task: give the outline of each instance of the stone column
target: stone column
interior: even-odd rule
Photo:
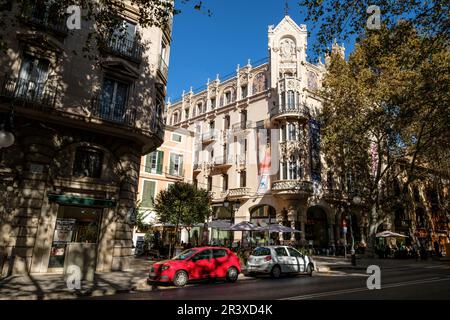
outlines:
[[[307,207],[308,206],[304,205],[299,208],[299,212],[300,230],[301,232],[300,236],[301,240],[300,241],[302,245],[306,245],[305,230],[306,229],[305,226],[307,218]]]
[[[291,226],[291,228],[295,229],[295,225],[296,215],[295,208],[294,210],[293,206],[289,206],[288,213],[288,221],[290,222]],[[291,241],[295,241],[295,234],[293,233],[291,233]]]

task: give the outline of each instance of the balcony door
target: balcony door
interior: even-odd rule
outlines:
[[[115,121],[119,122],[123,122],[124,120],[126,105],[128,93],[128,84],[117,81],[109,78],[105,78],[103,84],[101,96],[101,116],[103,119]]]
[[[48,77],[49,65],[49,61],[45,59],[34,57],[30,55],[25,55],[23,59],[22,64],[20,69],[19,78],[16,85],[15,94],[16,97],[22,98],[33,101],[40,100],[44,97],[45,87]]]

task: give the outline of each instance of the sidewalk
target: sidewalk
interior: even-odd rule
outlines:
[[[424,267],[439,264],[450,265],[450,258],[446,257],[440,258],[429,258],[428,260],[402,259],[388,259],[370,258],[357,256],[356,262],[356,266],[352,266],[350,255],[347,259],[341,256],[312,256],[316,264],[316,268],[318,272],[327,272],[341,270],[366,270],[369,265],[377,265],[383,268],[388,268],[409,267],[413,266],[420,267]]]
[[[65,280],[62,275],[46,274],[34,274],[23,276],[11,276],[0,280],[0,300],[37,300],[60,299],[73,299],[83,297],[109,295],[126,292],[133,290],[149,290],[152,288],[146,284],[147,275],[150,265],[154,262],[144,258],[134,258],[132,261],[130,271],[99,273],[95,274],[94,281],[90,282],[86,281],[81,281],[81,286],[80,290],[72,290],[68,288]]]

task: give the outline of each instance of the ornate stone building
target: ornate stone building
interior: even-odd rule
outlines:
[[[0,56],[1,81],[0,86],[0,124],[12,122],[13,126],[1,126],[14,133],[15,141],[10,147],[0,149],[0,275],[21,272],[43,273],[48,272],[63,273],[72,264],[79,265],[85,277],[92,277],[93,271],[127,270],[132,247],[132,217],[136,202],[141,156],[154,150],[162,143],[164,134],[163,115],[171,30],[171,24],[164,28],[142,28],[136,23],[139,12],[128,4],[121,17],[124,27],[99,40],[99,46],[92,48],[94,59],[84,56],[82,51],[92,24],[82,21],[81,30],[67,30],[66,19],[53,6],[54,2],[32,1],[23,9],[14,1],[9,18],[16,22],[7,25],[1,34],[8,45],[7,53]]]
[[[201,89],[184,93],[181,99],[169,104],[167,121],[172,125],[185,128],[195,133],[193,173],[193,182],[199,186],[207,189],[212,193],[216,219],[230,219],[234,222],[249,221],[262,225],[276,222],[303,231],[299,233],[271,235],[280,239],[324,248],[349,242],[352,234],[355,241],[364,244],[367,240],[369,222],[368,209],[357,195],[349,191],[349,181],[338,176],[327,165],[320,147],[320,125],[317,119],[321,106],[321,100],[317,94],[329,59],[328,54],[324,63],[312,64],[306,60],[307,30],[306,25],[297,25],[288,15],[276,26],[270,26],[268,32],[269,57],[265,60],[237,67],[236,73],[231,76],[209,82]],[[331,50],[336,53],[345,56],[345,48],[335,43]],[[253,240],[257,241],[267,236],[253,231]],[[234,239],[241,239],[241,232],[235,232]],[[229,234],[225,231],[221,237],[230,238]]]

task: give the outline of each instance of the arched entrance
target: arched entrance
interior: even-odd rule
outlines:
[[[307,219],[305,227],[305,238],[310,245],[311,243],[315,247],[324,248],[328,247],[329,241],[327,216],[325,211],[321,207],[317,206],[314,206],[307,209]]]
[[[269,225],[267,224],[272,224],[277,223],[276,216],[276,212],[275,208],[269,205],[260,205],[255,207],[250,210],[250,222],[258,226],[262,226],[263,227]],[[268,236],[268,232],[264,232],[254,231],[252,234],[252,243],[258,244],[267,243]],[[270,237],[274,244],[278,237],[278,233],[271,233]]]

